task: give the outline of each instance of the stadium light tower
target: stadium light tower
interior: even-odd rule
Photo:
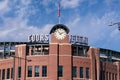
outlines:
[[[114,23],[110,22],[112,23],[107,26],[111,26],[118,25],[118,29],[120,32],[120,22]]]

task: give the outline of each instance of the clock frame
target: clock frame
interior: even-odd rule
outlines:
[[[59,28],[55,30],[54,35],[58,40],[63,40],[66,36],[67,35],[66,31],[62,28]]]
[[[66,39],[69,39],[68,36],[69,30],[65,25],[61,24],[57,24],[55,25],[54,25],[50,31],[51,36],[52,34],[51,39],[52,37],[51,41],[54,42],[58,42],[56,41],[60,42],[58,41],[62,42],[60,41],[65,42],[63,41],[67,42],[65,41],[67,40],[68,43],[69,41]]]

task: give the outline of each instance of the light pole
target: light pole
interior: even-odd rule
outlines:
[[[15,58],[22,59],[26,61],[30,62],[32,61],[24,58],[18,57],[14,55],[10,56],[13,57],[13,71],[12,75],[13,79],[14,80],[15,76]]]
[[[118,29],[120,32],[120,22],[113,23],[111,22],[112,23],[107,26],[111,26],[118,25]]]

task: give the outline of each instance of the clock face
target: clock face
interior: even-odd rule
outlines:
[[[55,30],[54,34],[57,39],[62,40],[66,37],[66,33],[67,34],[65,30],[61,28],[59,28]]]

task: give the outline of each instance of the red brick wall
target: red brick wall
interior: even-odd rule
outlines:
[[[89,68],[90,72],[90,79],[93,80],[99,80],[100,74],[100,70],[102,69],[103,71],[117,74],[117,76],[118,80],[120,80],[120,63],[111,64],[107,63],[101,63],[102,67],[100,67],[100,60],[99,53],[99,49],[90,47],[87,53],[89,56],[90,57],[73,56],[72,55],[71,44],[69,42],[69,38],[68,34],[64,40],[57,40],[53,34],[51,36],[51,43],[49,45],[49,55],[32,55],[26,56],[27,50],[26,45],[18,45],[16,46],[15,55],[24,59],[33,60],[30,62],[28,62],[25,60],[20,59],[16,58],[15,61],[15,80],[17,80],[18,71],[18,67],[21,66],[22,70],[21,76],[22,74],[21,80],[40,80],[74,80],[87,80],[85,79],[86,75],[86,68]],[[13,64],[13,58],[9,58],[11,59],[6,59],[0,60],[0,69],[3,69],[12,68]],[[37,66],[35,65],[40,66],[40,77],[36,78],[34,78],[34,71],[34,66]],[[63,66],[63,76],[62,78],[58,78],[57,75],[57,69],[59,65],[62,66]],[[72,66],[76,66],[77,68],[77,78],[72,79]],[[42,75],[42,66],[43,66],[46,65],[47,67],[47,77],[43,78]],[[33,77],[29,78],[27,76],[27,68],[28,66],[32,66],[32,75]],[[79,78],[79,68],[82,67],[83,67],[84,71],[84,78],[82,79]],[[109,80],[111,79],[110,77]]]
[[[83,67],[83,77],[86,78],[86,68],[89,68],[90,72],[89,75],[90,73],[90,79],[91,77],[91,59],[89,58],[84,57],[80,57],[76,56],[77,57],[73,57],[73,66],[76,66],[77,68],[77,79],[80,79],[79,73],[80,74],[79,72],[80,70],[79,71],[80,67]],[[75,78],[74,77],[74,79],[75,79]],[[81,78],[81,80],[82,80],[82,79]]]

